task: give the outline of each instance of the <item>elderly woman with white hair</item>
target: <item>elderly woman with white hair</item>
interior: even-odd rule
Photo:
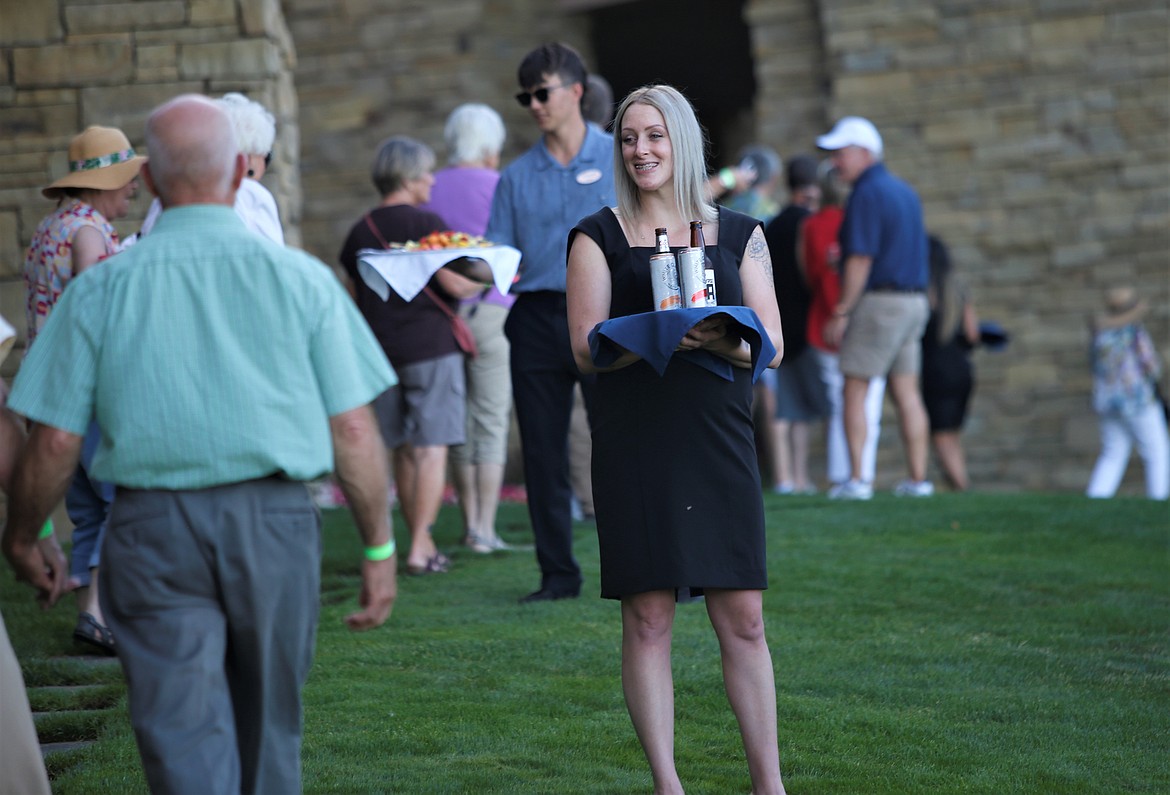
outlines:
[[[239,93],[227,93],[216,101],[232,122],[237,146],[246,159],[245,177],[237,190],[234,208],[249,229],[274,242],[284,245],[284,236],[274,196],[258,181],[264,176],[271,161],[276,131],[274,117],[263,105]],[[143,236],[149,233],[162,209],[157,197],[152,203],[140,232]]]
[[[467,400],[467,442],[449,449],[465,529],[464,544],[474,551],[484,554],[507,548],[495,528],[500,491],[503,484],[511,408],[510,347],[502,327],[514,299],[492,287],[462,302],[459,310],[476,338],[478,355],[465,361]],[[449,165],[435,174],[430,200],[421,207],[445,218],[453,230],[481,236],[485,231],[497,183],[500,154],[507,133],[500,115],[487,105],[470,103],[457,107],[449,116],[444,129]]]

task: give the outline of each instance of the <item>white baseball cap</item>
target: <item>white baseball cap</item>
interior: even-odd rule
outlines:
[[[818,148],[831,151],[841,149],[851,145],[861,147],[879,156],[882,154],[883,146],[881,137],[876,128],[869,120],[861,117],[849,116],[840,119],[829,133],[818,137],[816,141]]]

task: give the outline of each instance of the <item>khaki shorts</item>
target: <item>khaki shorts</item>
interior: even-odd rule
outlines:
[[[840,350],[840,370],[847,376],[867,379],[885,375],[918,374],[921,368],[921,341],[929,316],[929,304],[925,293],[887,292],[866,292],[853,310]]]
[[[502,328],[509,309],[493,304],[481,302],[470,306],[461,307],[460,314],[464,317],[476,338],[478,357],[466,359],[465,366],[467,401],[467,421],[466,444],[451,447],[449,454],[451,462],[457,466],[491,463],[506,464],[512,405],[512,399],[509,355],[510,346]]]

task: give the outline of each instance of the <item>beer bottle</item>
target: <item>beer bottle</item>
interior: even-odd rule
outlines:
[[[701,250],[703,255],[707,305],[716,307],[717,301],[715,286],[715,274],[712,261],[707,254],[701,220],[691,220],[690,225],[690,246]]]
[[[706,251],[703,229],[703,225],[701,220],[690,221],[690,247],[700,249],[703,253],[705,269],[712,269],[713,265],[711,260]]]
[[[703,249],[705,255],[705,244],[701,220],[692,220],[690,223],[690,247]]]
[[[668,241],[667,228],[655,228],[655,238],[656,242],[655,249],[655,253],[670,253],[670,250]]]

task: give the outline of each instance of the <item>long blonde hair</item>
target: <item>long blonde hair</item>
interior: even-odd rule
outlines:
[[[928,237],[929,249],[929,290],[932,305],[939,316],[939,322],[936,330],[939,344],[945,344],[961,331],[961,320],[967,300],[966,289],[954,272],[948,249],[942,241],[932,235]]]
[[[717,220],[717,209],[707,200],[706,181],[705,136],[690,102],[676,89],[668,85],[660,84],[635,89],[622,102],[615,116],[614,127],[614,179],[619,211],[626,218],[636,217],[640,208],[640,196],[636,185],[626,170],[622,153],[621,126],[626,112],[633,104],[643,104],[656,109],[662,114],[673,152],[673,174],[675,201],[680,214],[686,219],[699,219],[711,224]]]

